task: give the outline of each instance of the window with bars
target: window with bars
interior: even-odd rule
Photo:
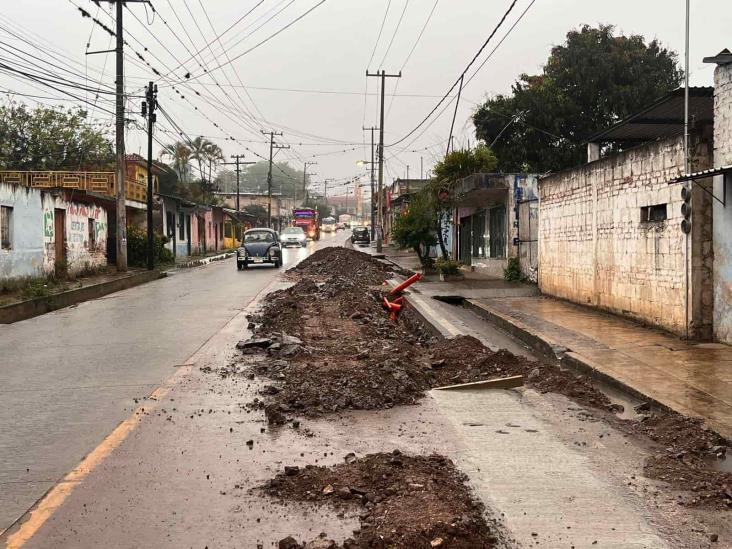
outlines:
[[[667,204],[659,204],[655,205],[641,207],[641,222],[646,223],[659,222],[667,220]]]
[[[12,250],[12,216],[13,208],[8,206],[0,206],[0,248],[4,250]]]

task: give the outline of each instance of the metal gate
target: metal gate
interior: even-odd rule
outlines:
[[[506,209],[504,205],[489,209],[489,225],[490,255],[491,258],[506,258]]]

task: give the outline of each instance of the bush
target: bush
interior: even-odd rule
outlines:
[[[147,266],[147,233],[145,228],[137,225],[127,227],[127,242],[128,264],[132,266],[143,267]],[[154,234],[153,255],[154,265],[172,263],[174,259],[173,253],[164,246],[170,240],[165,236],[156,232]]]
[[[521,271],[520,260],[516,257],[512,257],[508,259],[508,264],[504,272],[504,279],[508,281],[519,281],[523,280],[523,275]]]
[[[438,270],[441,274],[448,275],[457,275],[460,271],[460,263],[455,260],[440,258],[436,259],[436,266]]]
[[[26,300],[34,299],[44,297],[48,297],[51,293],[47,281],[43,279],[30,280],[27,285],[22,289],[21,294],[22,298]]]

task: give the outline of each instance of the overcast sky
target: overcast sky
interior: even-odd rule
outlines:
[[[129,42],[126,85],[131,94],[152,78],[160,84],[159,102],[188,136],[205,135],[222,146],[226,155],[245,152],[247,161],[268,155],[268,146],[259,129],[284,131],[278,142],[292,145],[276,155],[301,170],[304,161],[315,161],[313,180],[344,179],[366,172],[354,162],[370,158],[370,134],[361,128],[378,124],[377,79],[364,76],[367,68],[395,73],[402,69],[402,79],[387,79],[387,115],[385,127],[387,145],[403,137],[419,123],[454,82],[507,9],[511,0],[439,0],[420,40],[416,42],[436,0],[249,0],[153,0],[157,15],[141,4],[130,4],[124,15]],[[459,145],[475,140],[470,115],[484,96],[507,92],[519,73],[539,73],[552,45],[562,42],[567,31],[583,24],[611,23],[624,33],[639,33],[677,51],[683,64],[685,0],[537,0],[464,90],[454,127]],[[46,41],[45,52],[61,51],[76,62],[75,70],[87,74],[93,87],[100,81],[113,85],[114,54],[83,55],[91,35],[89,51],[110,49],[110,36],[79,13],[78,5],[112,28],[111,3],[99,9],[89,0],[4,0],[0,9],[0,42],[18,44],[3,28],[24,28],[23,36],[37,43]],[[732,46],[732,2],[728,0],[692,0],[691,43],[691,85],[712,85],[714,67],[702,64],[702,58]],[[420,157],[426,172],[443,153],[453,112],[453,106],[399,145],[387,148],[387,182],[398,176],[420,176]],[[0,73],[0,89],[42,96],[25,100],[53,103],[54,90],[32,87],[17,78]],[[528,7],[532,0],[520,0],[474,67],[478,66]],[[144,132],[132,127],[127,136],[128,152],[144,152]],[[161,142],[175,141],[172,124],[159,115]],[[248,50],[314,7],[312,11],[257,49]],[[134,49],[167,78],[159,78],[137,59]],[[93,117],[111,125],[113,116],[97,108]],[[213,39],[251,10],[250,14],[217,40]],[[183,80],[178,89],[185,99],[173,91],[170,83]],[[128,104],[138,110],[140,98],[131,98]],[[14,59],[9,51],[0,51],[0,58]],[[79,90],[80,96],[93,101],[93,95]],[[68,73],[56,73],[81,82]],[[111,108],[103,100],[97,106]]]

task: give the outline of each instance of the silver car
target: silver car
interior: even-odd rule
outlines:
[[[307,236],[301,227],[286,227],[280,234],[280,240],[282,247],[291,246],[295,246],[306,247],[307,243]]]

